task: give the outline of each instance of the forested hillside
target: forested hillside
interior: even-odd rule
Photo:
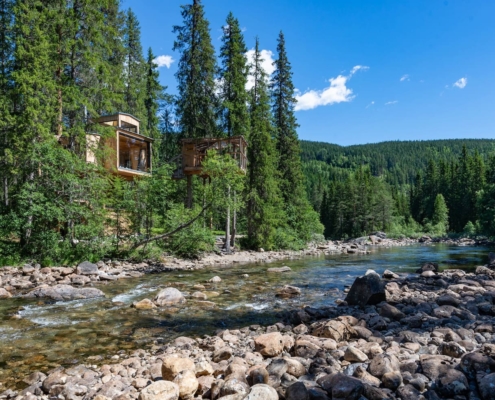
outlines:
[[[403,234],[407,235],[424,233],[439,234],[450,232],[473,234],[495,234],[492,203],[495,144],[495,140],[485,139],[388,142],[344,147],[328,143],[301,141],[302,157],[308,194],[315,209],[319,210],[327,237],[342,238],[364,234],[374,230],[385,230],[397,235]]]
[[[317,214],[306,197],[295,114],[295,91],[283,32],[279,33],[276,57],[277,72],[267,77],[257,38],[253,62],[249,63],[240,22],[230,12],[221,28],[221,50],[216,55],[202,1],[195,0],[174,11],[182,15],[182,24],[170,28],[176,36],[173,47],[180,57],[176,74],[177,96],[172,96],[160,85],[158,67],[152,50],[143,53],[139,20],[131,10],[123,10],[119,0],[44,1],[34,0],[6,0],[0,2],[0,210],[0,263],[19,262],[24,259],[35,259],[45,264],[106,257],[159,257],[164,252],[193,257],[206,250],[214,250],[216,230],[225,230],[225,251],[240,244],[235,238],[235,232],[245,233],[242,246],[253,249],[302,248],[315,237],[321,237],[322,227]],[[243,137],[249,142],[247,153],[248,165],[232,158],[233,142],[201,154],[200,170],[185,176],[172,172],[184,166],[180,163],[182,138],[195,143]],[[123,113],[141,126],[131,125],[108,124],[102,120]],[[120,157],[121,129],[129,146],[141,146],[136,154]],[[253,88],[246,89],[248,76],[252,77]]]

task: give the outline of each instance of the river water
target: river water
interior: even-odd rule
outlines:
[[[490,249],[483,247],[453,247],[444,245],[426,246],[417,245],[385,249],[372,249],[369,255],[336,255],[265,264],[249,264],[210,268],[198,271],[181,271],[149,275],[139,278],[122,280],[97,287],[106,293],[106,298],[60,302],[19,299],[0,300],[0,381],[4,387],[15,387],[20,378],[35,370],[48,370],[57,366],[86,362],[89,356],[108,356],[124,351],[158,345],[178,336],[200,336],[214,333],[216,329],[237,328],[253,324],[269,324],[278,320],[285,310],[310,306],[318,307],[333,304],[336,299],[344,297],[343,289],[370,268],[381,274],[386,268],[395,272],[412,272],[425,262],[438,262],[441,268],[461,268],[468,271],[487,262]],[[186,295],[194,292],[197,284],[205,285],[206,289],[202,290],[215,305],[206,305],[189,299],[184,307],[147,310],[137,310],[130,307],[133,302],[145,298],[153,298],[160,289],[169,286],[176,287]],[[280,299],[275,297],[275,290],[286,284],[302,288],[302,295],[294,299]],[[290,265],[292,272],[279,274],[265,272],[269,267]],[[222,277],[222,282],[210,285],[204,282],[216,275]]]

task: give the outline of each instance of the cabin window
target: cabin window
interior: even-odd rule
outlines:
[[[119,136],[119,168],[127,169],[146,172],[150,172],[150,143],[146,141],[139,139],[120,133]]]
[[[137,126],[124,121],[121,121],[121,128],[126,130],[130,132],[137,133],[139,133],[138,130]]]

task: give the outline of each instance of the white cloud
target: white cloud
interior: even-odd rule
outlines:
[[[409,81],[409,76],[410,75],[406,74],[404,75],[400,78],[400,82],[407,81],[405,80]]]
[[[350,76],[354,75],[356,72],[360,70],[365,71],[369,69],[369,67],[367,66],[358,65],[356,66],[355,66],[351,69]]]
[[[261,67],[262,67],[266,74],[270,77],[273,72],[274,72],[276,68],[273,64],[274,63],[273,52],[269,50],[261,50],[260,55],[262,59]],[[248,65],[252,64],[254,61],[254,56],[255,50],[251,48],[246,54]],[[248,78],[246,86],[246,90],[250,90],[254,85],[254,77],[250,74]]]
[[[392,101],[390,101],[385,103],[385,105],[393,105],[398,103],[398,101],[396,100]]]
[[[165,66],[168,68],[170,68],[171,64],[175,61],[170,55],[160,55],[153,60],[156,65],[157,63],[158,68],[164,67]]]
[[[465,88],[467,84],[467,79],[466,77],[462,77],[453,84],[453,86],[461,89]]]
[[[365,107],[366,109],[374,105],[375,103],[375,101],[372,101]]]
[[[297,90],[295,96],[297,103],[295,107],[295,111],[308,110],[321,106],[330,105],[345,102],[350,102],[354,97],[352,89],[348,88],[346,85],[349,80],[357,71],[361,70],[365,71],[370,68],[366,66],[358,65],[352,68],[349,75],[345,76],[343,75],[339,75],[335,78],[330,78],[329,80],[330,86],[322,90],[309,90],[303,93]]]

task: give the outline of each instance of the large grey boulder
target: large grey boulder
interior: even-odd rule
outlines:
[[[105,295],[101,290],[94,288],[76,288],[70,285],[61,284],[53,286],[41,286],[34,289],[22,297],[31,298],[49,298],[58,301],[66,301],[70,300],[94,298],[100,297],[104,297]]]
[[[186,300],[180,291],[172,287],[168,287],[160,291],[155,298],[154,301],[158,306],[169,306],[174,305],[181,304],[186,302]]]
[[[383,301],[386,301],[385,285],[380,276],[380,275],[373,271],[368,271],[365,276],[357,277],[345,299],[346,302],[350,305],[364,306],[369,305],[375,305]]]
[[[97,265],[89,262],[90,261],[84,261],[77,266],[76,273],[79,275],[98,275],[99,271]]]

